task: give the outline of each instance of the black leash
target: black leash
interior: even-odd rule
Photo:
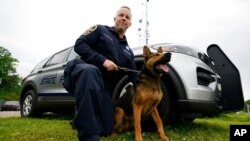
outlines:
[[[118,70],[124,71],[127,72],[134,72],[139,73],[140,71],[127,68],[123,67],[119,67],[118,65]]]

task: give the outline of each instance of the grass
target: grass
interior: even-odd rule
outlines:
[[[0,119],[0,140],[3,141],[18,141],[16,140],[25,141],[73,141],[77,141],[76,135],[76,131],[71,129],[69,125],[69,123],[70,119],[63,117],[46,117],[44,118],[39,119],[33,118],[4,118]]]
[[[72,117],[57,117],[50,116],[39,119],[31,118],[22,119],[24,118],[4,118],[0,119],[0,141],[14,141],[18,140],[23,141],[77,141],[76,135],[77,135],[76,131],[71,129],[69,123]],[[165,131],[167,135],[171,141],[229,141],[229,126],[232,124],[250,124],[250,114],[241,112],[239,113],[221,114],[216,117],[210,118],[209,117],[196,119],[192,122],[182,122],[178,124],[170,126],[165,126]],[[115,137],[102,137],[100,141],[133,141],[134,135],[132,131],[130,132],[122,133]],[[158,134],[154,132],[152,133],[143,133],[143,137],[145,141],[156,141],[160,140]]]

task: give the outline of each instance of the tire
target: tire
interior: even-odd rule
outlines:
[[[125,75],[125,76],[121,78],[121,79],[116,86],[113,93],[113,102],[116,103],[121,96],[127,92],[129,92],[129,91],[133,86],[133,85],[130,81],[129,83],[129,79],[128,75]]]
[[[40,115],[38,111],[36,111],[36,101],[35,94],[33,90],[28,90],[24,95],[21,100],[20,103],[20,109],[21,107],[20,111],[21,117],[38,117],[36,116]]]
[[[170,120],[170,116],[172,112],[172,107],[173,103],[172,103],[173,101],[171,99],[171,95],[169,91],[169,89],[165,83],[161,80],[160,83],[161,83],[161,87],[163,95],[162,99],[157,108],[162,120],[163,124],[165,125],[169,123],[171,119]]]
[[[162,99],[157,108],[160,116],[164,125],[168,124],[171,120],[171,118],[170,116],[172,111],[171,108],[173,104],[173,102],[170,95],[169,90],[167,86],[163,81],[162,79],[161,82],[161,87],[163,94],[163,95]],[[129,82],[129,79],[127,75],[126,75],[119,81],[113,93],[113,100],[115,104],[121,96],[128,91],[129,91],[130,88],[133,87],[132,83]],[[143,121],[142,126],[143,130],[148,131],[154,131],[156,128],[156,126],[152,118],[150,117]]]

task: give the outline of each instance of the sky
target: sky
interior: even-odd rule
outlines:
[[[27,76],[37,63],[56,52],[73,45],[78,37],[88,28],[93,25],[98,24],[113,25],[113,19],[118,8],[123,5],[128,5],[131,9],[133,14],[132,21],[132,25],[128,30],[126,35],[131,47],[142,45],[145,43],[138,29],[143,28],[144,22],[140,23],[140,19],[145,20],[145,6],[146,0],[0,0],[0,46],[7,48],[12,54],[13,57],[18,59],[17,72],[21,77]],[[148,28],[149,34],[148,44],[161,43],[175,43],[182,44],[194,47],[206,53],[206,48],[211,44],[218,44],[239,70],[241,78],[243,91],[245,100],[250,99],[250,79],[249,75],[250,69],[250,62],[248,58],[250,54],[249,48],[250,42],[250,0],[151,0],[147,3],[149,24]]]

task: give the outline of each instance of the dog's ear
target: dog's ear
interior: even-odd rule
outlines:
[[[143,53],[144,57],[148,56],[151,52],[150,53],[150,49],[146,46],[144,46],[143,51]]]
[[[163,53],[162,47],[159,47],[157,50],[158,53]]]

